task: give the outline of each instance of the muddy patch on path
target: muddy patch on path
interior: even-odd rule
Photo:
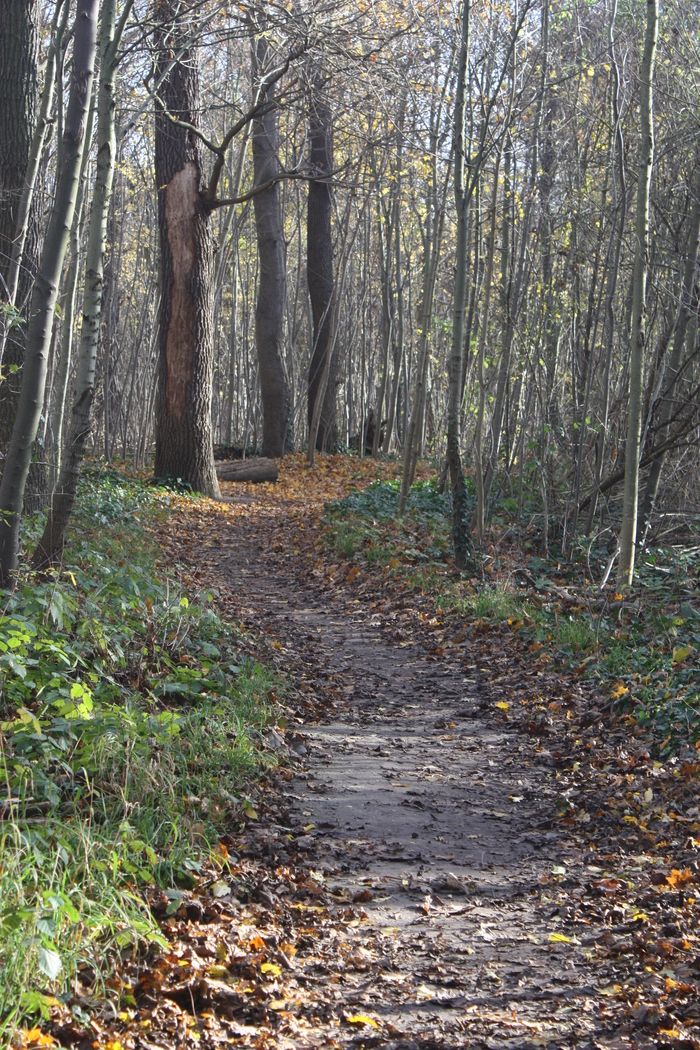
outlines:
[[[500,728],[479,711],[478,685],[469,667],[434,659],[420,644],[392,638],[390,629],[362,603],[312,583],[303,565],[275,551],[267,531],[241,517],[233,527],[230,553],[216,551],[221,584],[232,593],[242,621],[279,639],[326,705],[318,721],[305,725],[296,746],[305,768],[288,786],[292,819],[305,830],[294,842],[318,880],[336,900],[353,904],[352,919],[344,919],[336,964],[318,976],[318,994],[332,1004],[332,1021],[316,1024],[298,1047],[492,1048],[587,1047],[607,1045],[596,1041],[595,993],[586,967],[585,931],[573,930],[543,896],[542,885],[567,876],[558,834],[552,829],[556,788],[545,760],[540,765],[532,743]]]

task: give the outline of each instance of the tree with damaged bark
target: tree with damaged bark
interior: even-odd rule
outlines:
[[[158,391],[156,409],[154,474],[160,478],[179,478],[205,495],[218,496],[219,490],[214,466],[211,410],[213,364],[211,272],[212,268],[212,239],[204,193],[202,146],[196,130],[199,119],[196,11],[194,5],[176,0],[155,0],[154,13],[157,24],[156,49],[156,76],[159,83],[155,120],[155,174],[158,197],[160,260],[160,297],[158,327]]]
[[[6,0],[15,54],[0,20],[0,67],[13,88],[0,98],[0,316],[0,355],[21,365],[0,378],[23,383],[15,403],[0,400],[0,426],[13,430],[0,481],[0,1050],[57,1043],[111,1047],[147,1045],[319,1045],[410,1039],[465,1043],[588,1045],[610,1037],[690,1046],[700,1027],[688,958],[700,915],[696,873],[700,507],[700,55],[689,27],[700,1],[602,0]],[[397,887],[399,909],[413,902],[452,958],[464,941],[463,907],[442,907],[481,876],[494,891],[504,942],[517,931],[518,957],[498,963],[502,1001],[517,995],[523,1014],[489,1009],[468,957],[449,971],[467,1008],[436,1015],[420,981],[441,982],[411,930],[387,939],[378,887],[393,893],[385,830],[406,812],[395,756],[408,777],[417,773],[446,820],[420,813],[390,851],[412,875]],[[305,798],[263,805],[270,764],[296,748],[296,728],[321,703],[338,705],[339,747],[330,755],[340,790],[309,805],[348,811],[349,853],[335,823],[304,811]],[[346,895],[371,906],[359,928],[322,880],[326,826],[343,871],[376,853],[375,887]],[[277,634],[275,664],[302,668],[303,686],[276,703],[276,678],[245,656],[270,647],[240,630]],[[372,788],[374,763],[386,781],[390,819],[367,822],[349,797]],[[454,805],[454,776],[476,772],[484,787],[469,828]],[[527,847],[532,830],[562,824],[563,867]],[[49,478],[40,513],[28,506],[29,468],[46,458]],[[613,898],[645,935],[606,939]],[[569,1009],[554,959],[575,960],[566,975],[582,1009]],[[578,949],[583,913],[597,957]],[[363,758],[348,787],[348,755]],[[180,497],[181,488],[223,499]],[[488,943],[475,962],[493,964]],[[509,821],[516,847],[502,847]]]

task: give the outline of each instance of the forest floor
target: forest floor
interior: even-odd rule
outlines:
[[[628,686],[599,687],[552,646],[533,639],[506,607],[500,624],[437,600],[440,587],[479,591],[479,581],[459,580],[444,559],[437,578],[403,574],[392,546],[386,557],[350,558],[329,517],[327,503],[396,473],[396,466],[348,457],[322,457],[312,473],[299,456],[288,458],[277,485],[227,485],[221,502],[174,496],[158,537],[168,568],[179,562],[190,593],[212,593],[225,619],[244,628],[242,644],[255,659],[279,672],[277,725],[260,729],[259,743],[271,757],[271,770],[251,788],[218,845],[215,863],[181,892],[152,891],[151,907],[169,944],[133,956],[107,984],[104,1007],[53,1025],[46,1043],[38,1029],[26,1032],[21,1046],[59,1045],[108,1050],[237,1046],[273,1050],[382,1047],[398,1050],[478,1048],[700,1048],[700,814],[697,787],[700,759],[691,738],[669,752],[619,704]],[[683,680],[692,645],[668,653],[667,668]]]
[[[333,558],[322,517],[324,503],[393,470],[364,461],[323,459],[312,475],[299,459],[285,466],[278,486],[227,486],[224,504],[186,503],[170,521],[167,550],[184,561],[198,585],[214,588],[224,611],[252,631],[259,657],[276,662],[292,684],[283,701],[288,716],[272,742],[284,760],[271,789],[263,792],[245,832],[236,841],[227,921],[250,935],[238,987],[226,959],[210,914],[203,923],[170,921],[183,948],[157,974],[160,1019],[147,1040],[127,1045],[174,1045],[183,1008],[198,1044],[302,1048],[341,1047],[447,1048],[472,1047],[699,1047],[698,828],[695,750],[666,764],[654,759],[644,735],[557,665],[541,664],[510,634],[465,631],[458,618],[439,616],[429,595],[408,594],[381,575]],[[156,1036],[170,1025],[172,1044]],[[174,1012],[162,1014],[162,992]],[[248,889],[236,895],[236,878]]]

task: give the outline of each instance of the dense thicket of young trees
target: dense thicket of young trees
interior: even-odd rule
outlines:
[[[11,87],[0,101],[0,292],[2,311],[0,397],[4,524],[12,548],[21,509],[16,481],[29,440],[35,458],[56,464],[75,438],[62,407],[84,383],[68,337],[87,323],[100,332],[90,448],[109,459],[127,457],[215,494],[212,441],[280,454],[289,447],[343,448],[357,434],[359,447],[403,456],[406,487],[419,454],[449,459],[458,561],[464,561],[469,529],[482,539],[496,500],[508,497],[531,515],[545,549],[554,537],[570,553],[582,535],[621,537],[620,582],[631,580],[637,542],[660,533],[667,514],[698,512],[699,350],[700,95],[696,0],[672,0],[659,11],[655,0],[472,0],[291,0],[286,4],[249,0],[231,8],[214,0],[137,0],[117,7],[121,38],[116,54],[114,189],[103,234],[106,259],[97,315],[69,309],[95,288],[93,211],[99,204],[100,121],[85,117],[89,139],[79,167],[78,206],[65,212],[66,259],[57,257],[53,291],[32,277],[58,236],[55,219],[73,155],[70,106],[78,67],[76,31],[85,0],[8,0],[8,16],[0,26],[0,74]],[[47,380],[44,388],[32,349],[47,304],[50,312],[41,333]],[[20,379],[34,405],[21,418],[16,410]],[[474,479],[472,502],[461,487],[462,468]],[[17,551],[3,558],[6,580]],[[24,435],[8,447],[12,425]]]

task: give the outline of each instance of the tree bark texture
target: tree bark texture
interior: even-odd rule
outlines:
[[[111,201],[116,149],[115,130],[115,109],[116,49],[119,41],[115,39],[116,0],[103,0],[100,28],[100,80],[97,104],[97,161],[86,257],[81,332],[77,358],[77,374],[66,448],[44,531],[35,551],[33,561],[35,567],[42,568],[57,561],[62,553],[66,530],[74,504],[86,442],[90,434],[97,358],[100,336],[109,209]]]
[[[447,455],[452,495],[452,526],[454,555],[456,567],[463,570],[471,559],[471,547],[468,518],[468,498],[462,466],[460,446],[461,430],[461,405],[467,295],[469,198],[465,179],[467,159],[466,154],[465,116],[469,49],[470,15],[470,0],[463,0],[461,22],[461,34],[455,102],[455,122],[453,148],[454,156],[454,189],[457,218],[455,278],[451,348],[448,359]]]
[[[663,386],[659,401],[657,427],[658,434],[657,443],[667,438],[674,414],[676,390],[688,328],[691,319],[696,280],[698,252],[700,247],[700,179],[696,178],[696,192],[689,228],[688,248],[683,273],[683,279],[676,317],[671,349],[665,371]],[[640,527],[643,541],[650,524],[651,517],[656,501],[666,456],[661,454],[652,463],[640,509]]]
[[[307,214],[307,279],[313,322],[313,339],[308,381],[308,415],[310,440],[318,451],[333,451],[338,443],[336,412],[337,358],[334,347],[333,331],[334,319],[334,275],[331,219],[332,203],[330,180],[333,164],[332,124],[330,107],[322,85],[321,74],[317,72],[312,76],[309,94],[309,160],[312,174],[319,177],[309,179]],[[314,436],[315,416],[318,420],[317,431]]]
[[[99,0],[78,0],[73,35],[73,60],[62,144],[62,164],[58,173],[49,222],[30,303],[21,391],[0,488],[0,587],[10,586],[17,563],[20,517],[32,452],[43,405],[49,348],[58,289],[76,201],[87,117],[91,94],[96,44],[96,28]]]
[[[201,153],[198,138],[183,124],[197,125],[198,80],[195,46],[189,37],[193,31],[188,8],[175,0],[156,0],[154,9],[157,22],[157,79],[162,82],[156,105],[155,134],[155,167],[158,202],[160,257],[160,293],[158,327],[158,391],[156,407],[156,449],[154,471],[157,478],[179,478],[196,490],[215,498],[219,493],[213,458],[213,442],[211,418],[213,361],[211,282],[212,262],[212,242],[207,211],[203,202]]]
[[[653,80],[658,28],[658,0],[647,0],[644,50],[640,72],[640,126],[641,136],[635,226],[635,249],[631,291],[632,314],[629,353],[629,395],[625,460],[625,474],[618,582],[619,586],[631,586],[634,576],[637,535],[642,418],[642,392],[644,360],[646,295],[649,255],[649,223],[651,179],[654,159],[653,96]]]
[[[284,328],[287,296],[286,247],[279,183],[274,183],[253,198],[259,262],[259,272],[255,316],[255,328],[263,418],[263,456],[282,457],[287,446],[291,400],[284,359]],[[259,86],[259,101],[271,104],[271,108],[252,122],[252,146],[255,186],[267,183],[280,175],[278,117],[274,102],[274,87],[265,87],[264,79],[270,60],[270,47],[266,37],[262,34],[255,38],[252,45],[254,82]]]
[[[216,468],[218,477],[222,481],[241,482],[269,482],[278,480],[278,465],[274,459],[258,457],[247,459],[218,463]]]
[[[0,81],[2,85],[2,103],[0,107],[0,301],[8,303],[11,313],[2,320],[5,325],[11,324],[12,307],[24,316],[35,270],[38,240],[36,222],[31,223],[25,241],[22,265],[13,283],[11,272],[15,243],[20,231],[20,218],[35,127],[38,93],[37,54],[38,35],[37,28],[38,0],[4,0],[0,22]],[[20,321],[18,317],[7,333],[0,359],[0,451],[7,450],[21,386],[21,369],[24,353],[26,318]]]

